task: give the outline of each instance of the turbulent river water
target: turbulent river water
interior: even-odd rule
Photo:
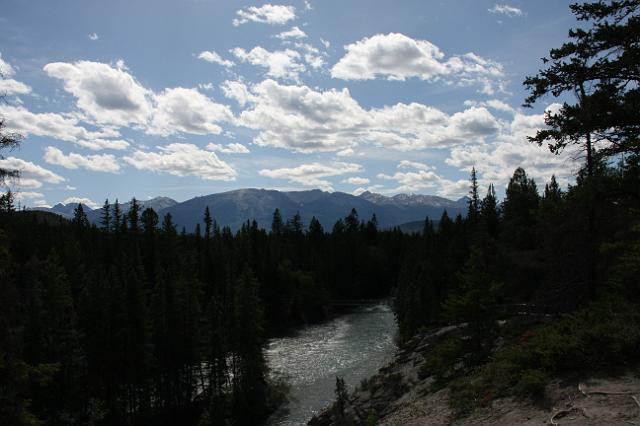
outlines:
[[[396,331],[396,325],[393,314],[386,303],[373,306],[359,307],[326,323],[305,328],[293,336],[271,339],[266,352],[269,365],[273,374],[283,376],[291,386],[288,405],[269,419],[268,425],[306,425],[308,421],[334,398],[336,376],[342,377],[351,390],[363,379],[373,375],[381,367],[391,359],[396,349],[394,338]]]

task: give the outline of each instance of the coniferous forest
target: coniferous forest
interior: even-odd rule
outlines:
[[[468,212],[466,216],[426,218],[422,232],[409,234],[396,229],[379,229],[375,216],[362,219],[354,209],[327,230],[315,219],[303,224],[299,216],[284,218],[276,209],[269,231],[248,221],[237,233],[215,222],[216,211],[202,211],[202,225],[192,234],[176,228],[170,215],[160,217],[151,209],[142,210],[134,198],[128,212],[106,199],[99,225],[90,225],[81,203],[70,221],[45,212],[17,210],[10,191],[0,199],[0,423],[10,425],[143,424],[258,424],[286,398],[286,386],[270,380],[263,351],[267,338],[330,317],[332,300],[392,298],[401,344],[422,331],[450,324],[465,324],[467,336],[442,345],[429,361],[425,373],[439,378],[438,386],[449,386],[460,408],[467,409],[488,393],[534,396],[552,376],[591,370],[637,366],[640,343],[640,193],[639,1],[624,0],[573,5],[572,12],[592,27],[570,32],[570,42],[550,52],[541,71],[524,82],[531,94],[525,103],[530,106],[545,96],[576,96],[546,118],[547,127],[529,140],[555,152],[575,147],[585,159],[572,184],[562,187],[552,175],[547,182],[534,181],[522,167],[515,170],[510,180],[480,187],[475,169],[470,172]],[[506,337],[500,322],[525,315],[533,320],[509,329],[517,338]],[[18,136],[2,132],[2,149],[20,142]],[[496,186],[507,185],[504,199],[497,198]],[[10,177],[12,171],[0,170],[0,178]]]

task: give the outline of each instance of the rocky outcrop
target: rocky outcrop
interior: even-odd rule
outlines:
[[[308,423],[313,426],[375,424],[404,406],[424,396],[428,391],[432,380],[428,378],[422,380],[419,376],[419,370],[425,360],[425,356],[431,348],[452,332],[464,326],[451,326],[438,329],[434,332],[418,335],[403,345],[390,364],[380,369],[376,375],[362,382],[348,398],[345,405],[343,413],[339,413],[335,406],[329,407]]]
[[[430,333],[418,335],[404,345],[390,364],[380,369],[377,375],[363,382],[346,400],[342,414],[333,405],[308,422],[312,426],[350,425],[411,426],[434,425],[451,425],[468,426],[489,425],[500,426],[523,425],[531,426],[548,424],[557,425],[640,425],[640,370],[614,377],[592,377],[579,380],[553,380],[546,387],[544,400],[535,402],[525,399],[499,398],[465,417],[458,417],[450,407],[448,388],[432,391],[432,377],[421,378],[419,373],[427,354],[441,341],[463,326],[450,326]]]

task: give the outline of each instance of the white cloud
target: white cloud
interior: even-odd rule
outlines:
[[[39,192],[23,191],[19,191],[14,194],[15,198],[19,200],[32,199],[40,199],[44,198],[44,194],[43,194]]]
[[[148,152],[137,150],[129,156],[122,157],[124,161],[137,169],[168,173],[177,176],[195,176],[205,180],[217,180],[230,181],[235,180],[237,173],[230,165],[219,159],[214,152],[202,150],[193,144],[183,143],[173,143],[166,146],[159,146],[157,152]]]
[[[252,6],[237,11],[235,15],[239,16],[233,20],[233,25],[236,26],[249,22],[265,23],[272,25],[282,25],[295,18],[295,8],[292,6],[266,4],[260,7]]]
[[[422,170],[426,171],[435,169],[434,168],[434,167],[426,165],[427,164],[406,160],[401,160],[397,167],[399,169],[411,169]]]
[[[68,204],[73,203],[82,204],[92,209],[97,209],[101,205],[97,203],[88,198],[82,197],[69,197],[62,201],[62,204]]]
[[[349,148],[336,152],[336,155],[340,157],[345,157],[352,156],[356,153],[355,152],[352,148]]]
[[[370,181],[368,178],[360,177],[352,177],[345,179],[341,182],[354,185],[365,185],[370,183]]]
[[[331,46],[331,43],[329,41],[325,40],[322,38],[320,38],[320,40],[324,47],[327,49]]]
[[[213,83],[209,82],[208,83],[204,83],[198,84],[198,88],[202,90],[214,91],[215,89]]]
[[[88,33],[88,37],[91,41],[95,41],[99,39],[99,37],[97,33],[93,32],[89,34]]]
[[[15,180],[18,186],[30,188],[40,188],[43,181],[49,183],[56,184],[65,181],[64,178],[49,170],[28,161],[13,157],[9,157],[4,159],[0,159],[0,168],[11,170],[17,170],[20,174],[19,178]]]
[[[483,87],[482,91],[487,93],[497,90],[493,87],[496,83],[499,87],[502,82],[493,83],[505,76],[501,65],[472,53],[450,57],[445,61],[445,55],[437,46],[426,40],[416,40],[400,33],[376,34],[375,35],[345,46],[346,54],[335,64],[331,70],[332,77],[348,80],[367,80],[381,77],[390,80],[404,80],[414,77],[424,80],[453,79],[455,84],[464,85],[480,83]]]
[[[45,195],[39,192],[25,191],[17,191],[13,194],[14,198],[20,202],[20,204],[24,205],[26,204],[37,207],[49,207],[48,202],[44,199]]]
[[[486,186],[490,183],[506,185],[516,167],[522,167],[526,170],[528,175],[536,179],[540,185],[547,182],[553,173],[563,183],[567,183],[579,168],[578,153],[576,149],[571,147],[561,155],[554,155],[544,148],[527,142],[526,137],[545,127],[543,114],[527,115],[517,112],[509,125],[504,128],[492,143],[477,146],[459,146],[452,149],[449,158],[444,161],[450,165],[469,172],[474,166],[479,174],[481,183]]]
[[[295,47],[304,51],[303,56],[306,62],[313,68],[318,69],[323,67],[325,63],[324,57],[327,54],[319,51],[319,49],[307,43],[295,42]]]
[[[232,81],[228,80],[221,83],[220,87],[227,98],[233,99],[238,102],[239,106],[243,107],[250,101],[255,101],[255,97],[251,93],[246,85],[241,81]]]
[[[271,77],[298,81],[300,73],[306,70],[305,66],[299,62],[301,55],[296,51],[289,49],[271,52],[259,46],[248,52],[244,49],[240,48],[234,48],[231,51],[240,61],[263,67],[267,69],[267,75]]]
[[[274,37],[278,38],[282,40],[291,39],[299,39],[306,38],[307,34],[297,26],[293,26],[290,30],[286,31],[283,31]]]
[[[233,114],[227,106],[215,102],[195,89],[191,89],[178,87],[165,90],[156,96],[157,104],[151,123],[147,131],[151,134],[166,136],[181,132],[196,134],[218,134],[222,132],[221,127],[216,123],[233,121]]]
[[[209,143],[205,148],[210,151],[219,152],[227,154],[246,154],[250,153],[249,149],[245,146],[239,143],[230,143],[225,145],[219,144]]]
[[[15,75],[15,71],[13,67],[7,62],[3,60],[0,53],[0,95],[29,94],[32,89],[27,85],[11,78]]]
[[[523,16],[523,11],[519,8],[505,4],[496,4],[492,8],[487,10],[491,13],[497,14],[501,14],[505,15],[509,17]]]
[[[238,117],[238,124],[259,131],[253,141],[256,145],[278,147],[300,152],[341,151],[348,155],[355,146],[366,143],[402,150],[407,150],[443,147],[474,142],[481,142],[498,131],[502,124],[485,107],[473,107],[449,116],[438,109],[417,103],[392,105],[377,109],[364,110],[351,96],[347,89],[319,92],[306,86],[282,85],[272,80],[266,80],[250,88],[252,98],[246,101],[251,105]]]
[[[63,80],[65,90],[77,98],[77,106],[97,123],[117,125],[145,124],[152,111],[152,93],[138,83],[132,75],[128,73],[125,66],[121,61],[114,67],[104,63],[85,61],[78,61],[72,64],[59,62],[45,65],[44,70],[49,76]]]
[[[65,189],[67,190],[74,191],[77,189],[77,188],[70,185],[66,185]]]
[[[7,62],[3,60],[1,54],[0,55],[0,75],[6,78],[12,77],[15,73],[15,71],[13,67]]]
[[[468,191],[469,182],[465,180],[452,181],[441,176],[432,170],[427,170],[421,169],[416,171],[406,172],[398,172],[393,175],[379,174],[378,179],[393,180],[400,185],[389,192],[407,192],[412,193],[426,189],[435,190],[438,195],[456,198],[466,194]]]
[[[233,66],[236,64],[232,61],[228,60],[224,60],[219,54],[214,51],[202,51],[198,56],[198,58],[209,62],[218,64],[228,68]]]
[[[333,190],[331,183],[324,178],[348,174],[357,173],[363,171],[362,166],[352,163],[342,163],[338,162],[331,164],[323,164],[319,163],[303,164],[297,167],[291,168],[265,169],[259,171],[260,175],[272,178],[281,179],[286,179],[292,182],[301,184],[305,186],[317,187],[323,190],[329,191]]]
[[[19,81],[12,79],[0,79],[0,95],[5,95],[28,94],[32,91],[31,87]]]
[[[91,155],[85,156],[75,153],[71,153],[66,155],[60,150],[54,147],[48,146],[45,151],[44,158],[47,163],[61,166],[68,169],[75,169],[82,168],[92,171],[112,173],[116,173],[120,171],[120,167],[115,156],[107,154],[101,155]]]
[[[5,118],[8,130],[20,133],[25,136],[32,135],[53,138],[73,143],[94,150],[107,149],[124,149],[130,144],[124,140],[108,139],[120,136],[117,131],[109,128],[103,128],[96,131],[90,131],[78,125],[79,121],[76,116],[65,116],[54,113],[34,113],[21,106],[12,106],[0,103],[0,114]]]

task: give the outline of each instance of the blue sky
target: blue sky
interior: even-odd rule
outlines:
[[[108,198],[124,200],[164,195],[182,201],[196,196],[244,187],[343,191],[357,194],[365,190],[387,194],[410,192],[457,198],[467,193],[469,170],[475,165],[483,187],[492,182],[503,189],[515,167],[522,165],[542,185],[554,172],[565,184],[578,167],[575,152],[555,156],[525,140],[543,125],[543,112],[557,101],[550,97],[532,109],[523,109],[523,79],[540,68],[540,58],[566,40],[568,29],[576,25],[565,0],[496,2],[479,0],[451,1],[353,1],[317,0],[264,3],[204,0],[168,1],[35,1],[5,0],[0,20],[1,90],[7,97],[0,111],[8,127],[26,136],[20,148],[3,154],[0,165],[22,170],[21,179],[10,184],[24,205],[31,206],[83,200],[92,207]]]

